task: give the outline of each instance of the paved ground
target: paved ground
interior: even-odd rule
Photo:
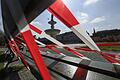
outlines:
[[[37,80],[35,78],[31,73],[31,72],[24,67],[23,68],[23,64],[19,61],[15,61],[15,62],[10,63],[9,67],[7,69],[4,74],[2,72],[3,77],[2,75],[2,79],[1,77],[0,79],[5,80]],[[87,52],[78,50],[78,52],[79,52],[84,55],[91,59],[91,60],[95,61],[108,62],[106,60],[97,54],[95,53]],[[107,78],[104,80],[117,80],[119,79],[112,78],[108,76],[102,75],[102,74],[94,73],[94,75],[92,74],[91,76],[95,76],[95,77],[94,80],[102,80],[105,78],[103,77]],[[76,57],[78,57],[69,52],[63,49],[60,49],[58,48],[56,49],[63,53],[69,56]],[[71,69],[69,68],[74,66],[67,65],[63,67],[60,67],[60,72],[67,72],[65,71],[66,69],[65,68],[69,69]],[[65,79],[60,78],[62,79],[56,79],[58,78],[58,74],[57,77],[53,77],[52,76],[53,80],[67,80]],[[88,76],[87,80],[93,80],[93,77],[90,77]],[[57,54],[56,53],[50,50],[47,50],[53,54]],[[60,63],[56,64],[59,66],[57,67],[62,66],[64,65]],[[101,78],[101,75],[103,78],[95,79],[96,78],[98,78],[99,74]],[[25,53],[26,55],[30,56],[29,53]],[[47,62],[50,64],[50,63],[49,59]],[[55,76],[56,76],[56,74],[52,75]],[[54,69],[54,65],[53,68],[51,69]],[[16,60],[16,58],[13,59]],[[45,60],[47,60],[46,58]],[[57,69],[59,69],[58,67]]]

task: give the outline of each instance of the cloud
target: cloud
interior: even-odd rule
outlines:
[[[40,22],[36,21],[32,21],[31,24],[37,26],[42,26],[42,24]]]
[[[100,0],[85,0],[84,4],[85,6],[89,5],[94,4]]]
[[[100,16],[102,17],[98,17],[92,20],[90,23],[95,24],[93,23],[98,23],[106,20],[105,16]]]
[[[106,17],[104,16],[97,17],[92,20],[90,17],[91,16],[86,13],[82,12],[79,12],[78,10],[77,14],[76,18],[77,18],[80,23],[80,24],[84,25],[88,24],[86,25],[93,24],[94,24],[105,21],[106,19]]]
[[[29,23],[40,29],[42,29],[42,25],[43,26],[40,22],[36,21],[31,21],[33,22]]]
[[[88,23],[89,22],[89,18],[88,14],[83,12],[79,12],[78,14],[78,18],[77,16],[79,22],[82,24]]]
[[[36,21],[32,21],[31,24],[35,24],[42,25],[41,23]]]

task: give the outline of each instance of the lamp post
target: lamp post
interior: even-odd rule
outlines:
[[[47,23],[51,25],[51,29],[49,29],[45,30],[46,34],[50,35],[52,37],[56,38],[56,34],[57,36],[60,32],[60,30],[59,29],[55,29],[55,24],[58,22],[54,21],[54,17],[55,16],[51,15],[51,20]]]

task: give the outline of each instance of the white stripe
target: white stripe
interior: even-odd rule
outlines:
[[[120,67],[120,64],[116,62],[117,63],[111,63],[115,65],[119,65]]]
[[[90,58],[85,57],[81,57],[82,59],[91,60]]]
[[[65,45],[60,42],[49,35],[42,31],[41,36],[42,36],[46,38],[52,42],[60,46],[64,47]],[[32,26],[33,25],[36,27],[40,27],[40,25],[38,24],[33,24],[32,22]],[[35,31],[34,30],[34,32],[35,32]],[[38,34],[38,33],[37,32],[37,34]]]
[[[49,40],[54,43],[60,46],[64,47],[65,45],[58,41],[52,37],[48,35],[44,32],[42,32],[42,34],[40,35],[42,35]]]
[[[35,41],[43,46],[47,46],[45,44],[36,40]]]
[[[65,54],[61,53],[60,52],[61,55],[66,56]]]
[[[29,25],[26,25],[20,32],[22,33],[27,31],[30,30],[30,29]]]
[[[86,32],[81,26],[80,28],[80,24],[78,25],[74,26],[70,29],[84,42],[90,49],[100,51],[100,50],[96,44],[95,43]]]

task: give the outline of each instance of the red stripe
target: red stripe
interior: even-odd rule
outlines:
[[[9,45],[13,52],[14,53],[16,53],[18,57],[19,54],[19,58],[20,57],[22,62],[27,69],[28,65],[26,61],[25,61],[23,56],[21,54],[19,50],[18,50],[16,45],[14,41],[12,39],[12,41],[15,46],[16,47],[13,47],[11,42],[9,40]]]
[[[15,40],[18,44],[22,44],[22,42],[16,39]]]
[[[102,52],[99,52],[95,51],[100,54],[107,60],[112,63],[119,63],[120,65],[120,61],[114,59],[114,57],[113,57],[108,54],[106,54]]]
[[[112,57],[113,58],[115,58],[116,55],[115,54],[105,53],[103,53],[105,52],[101,53]]]
[[[119,53],[114,57],[120,59],[120,53]]]
[[[79,48],[79,50],[90,51],[95,52],[102,55],[105,59],[112,63],[119,63],[120,65],[120,62],[114,59],[115,57],[116,56],[108,53],[106,53],[100,52],[86,48]]]
[[[15,38],[23,41],[24,40],[20,37],[16,36]]]
[[[80,50],[92,52],[97,52],[94,50],[92,50],[88,48],[76,48],[74,49]],[[115,58],[116,55],[115,54],[105,53],[107,52],[103,52],[101,53],[112,57]]]
[[[71,52],[75,55],[80,56],[78,57],[83,57],[85,56],[81,54],[68,47],[64,47],[65,49]]]
[[[70,28],[80,23],[76,20],[76,19],[72,14],[70,11],[62,1],[63,0],[56,0],[58,1],[54,2],[55,3],[51,5],[48,9],[48,11],[49,11],[55,16],[63,22],[66,26]]]
[[[74,48],[78,50],[88,51],[95,52],[95,50],[92,50],[88,48]]]
[[[41,55],[38,47],[35,41],[34,40],[34,39],[30,30],[27,31],[20,34],[22,35],[25,42],[27,46],[34,61],[37,67],[39,72],[41,75],[43,79],[44,80],[51,80],[51,78],[48,70],[45,64]]]
[[[74,75],[72,80],[74,80],[85,79],[86,78],[87,70],[81,68],[77,68],[77,69]],[[80,57],[83,57],[83,55],[67,47],[65,47],[65,49],[71,52]],[[47,45],[46,47],[50,49],[59,54],[61,53],[57,50],[55,50],[56,46],[54,45]]]
[[[120,43],[100,43],[98,44],[96,45],[98,46],[120,46]]]
[[[29,25],[31,29],[39,34],[40,34],[42,33],[43,32],[34,26],[30,24]]]
[[[50,49],[59,54],[61,54],[61,52],[59,52],[59,51],[55,49],[55,45],[47,45],[46,48]],[[19,41],[17,42],[21,44],[21,42],[16,39],[16,41]],[[17,38],[21,39],[18,37],[17,37]]]
[[[17,58],[18,56],[18,52],[17,54],[13,46],[12,45],[12,44],[9,40],[9,43],[8,43],[12,51],[16,56]]]
[[[72,80],[85,80],[86,79],[87,71],[86,69],[78,68],[77,69],[74,75]]]
[[[14,50],[15,48],[16,53],[18,53],[21,59],[23,64],[24,64],[27,69],[28,65],[28,64],[25,60],[18,47],[14,40],[12,40],[13,43],[15,47]]]
[[[49,46],[47,44],[46,48],[50,49],[59,54],[60,54],[62,53],[54,48],[55,47]]]
[[[120,65],[120,62],[111,57],[104,54],[101,55],[110,62],[113,63],[119,63]]]

